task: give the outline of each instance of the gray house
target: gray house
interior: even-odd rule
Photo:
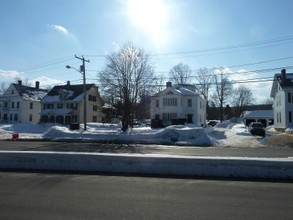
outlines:
[[[71,85],[69,80],[66,85],[56,86],[51,89],[48,93],[42,100],[41,123],[58,123],[67,125],[74,123],[84,123],[84,111],[85,97],[86,99],[86,118],[87,122],[102,122],[102,100],[99,93],[98,88],[95,84],[86,84],[86,93],[84,93],[84,89],[83,84]]]

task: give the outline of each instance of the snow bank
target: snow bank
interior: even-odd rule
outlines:
[[[28,152],[18,151],[2,151],[0,154],[0,169],[45,170],[87,172],[103,172],[131,174],[139,174],[191,176],[226,177],[251,178],[264,178],[289,180],[293,180],[293,158],[289,158],[277,159],[273,158],[259,159],[255,158],[211,157],[197,157],[153,155],[143,155],[134,154],[128,155],[84,153],[47,152],[36,152],[32,151]]]
[[[53,124],[47,125],[41,125],[23,124],[8,125],[1,125],[2,135],[0,131],[0,139],[4,139],[11,138],[11,133],[19,133],[20,139],[35,139],[58,140],[64,139],[77,140],[84,140],[121,141],[128,142],[153,143],[157,144],[166,143],[184,145],[188,145],[207,146],[212,145],[212,142],[206,133],[204,128],[190,125],[180,125],[172,126],[162,129],[152,129],[149,127],[141,127],[129,129],[126,133],[122,132],[120,124],[88,123],[86,132],[82,128],[82,124],[80,130],[71,130],[66,126]]]

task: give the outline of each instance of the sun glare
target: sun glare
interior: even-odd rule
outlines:
[[[161,38],[168,19],[167,15],[166,6],[163,2],[162,0],[129,0],[128,3],[128,12],[131,19],[135,26],[136,26],[147,32],[149,34],[153,36],[151,37]]]

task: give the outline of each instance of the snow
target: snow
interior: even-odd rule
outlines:
[[[81,152],[49,152],[17,151],[0,151],[0,168],[9,169],[50,170],[78,171],[95,172],[113,172],[130,173],[153,174],[174,175],[197,176],[236,177],[253,178],[262,178],[293,179],[293,157],[281,158],[264,158],[191,156],[134,154],[108,154]],[[157,143],[170,143],[169,148],[174,144],[208,146],[212,145],[217,146],[252,147],[265,146],[265,138],[257,137],[252,136],[244,125],[240,123],[233,123],[230,121],[225,121],[214,127],[203,128],[190,125],[178,125],[160,129],[152,129],[146,126],[134,128],[125,133],[121,131],[119,124],[88,123],[87,131],[83,131],[82,126],[80,130],[72,131],[68,127],[54,124],[0,124],[0,139],[11,139],[13,133],[18,133],[21,139],[51,139],[53,140],[64,139],[114,140]]]
[[[35,91],[27,90],[29,91],[25,91],[22,95],[22,98],[25,100],[34,101],[38,101],[42,100],[42,99],[47,93],[47,91],[37,90],[39,91]]]
[[[181,88],[176,90],[178,91],[178,92],[185,96],[190,96],[195,95],[197,94],[192,91],[186,88]]]
[[[233,123],[230,121],[225,121],[213,127],[202,128],[191,124],[183,125],[175,125],[160,129],[153,129],[148,126],[136,127],[129,129],[126,133],[122,132],[120,124],[94,123],[87,123],[87,130],[83,131],[83,124],[80,125],[80,130],[70,130],[68,126],[64,126],[55,124],[31,124],[27,123],[9,124],[0,124],[0,139],[12,139],[12,134],[17,133],[21,139],[35,139],[39,140],[43,139],[56,140],[69,139],[84,140],[117,141],[147,143],[178,145],[201,146],[211,146],[256,147],[265,146],[265,138],[252,136],[243,123]]]
[[[253,111],[246,111],[243,116],[243,118],[274,118],[273,110],[257,110]]]

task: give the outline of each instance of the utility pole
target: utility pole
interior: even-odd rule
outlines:
[[[83,115],[84,119],[84,131],[88,130],[87,129],[87,113],[86,115],[87,109],[87,102],[86,98],[87,100],[86,93],[86,84],[85,67],[85,62],[90,62],[90,60],[84,60],[86,59],[82,56],[83,57],[79,57],[76,55],[75,54],[75,58],[82,60],[82,65],[80,67],[80,73],[84,74],[83,75],[83,84],[84,100],[84,111]]]

